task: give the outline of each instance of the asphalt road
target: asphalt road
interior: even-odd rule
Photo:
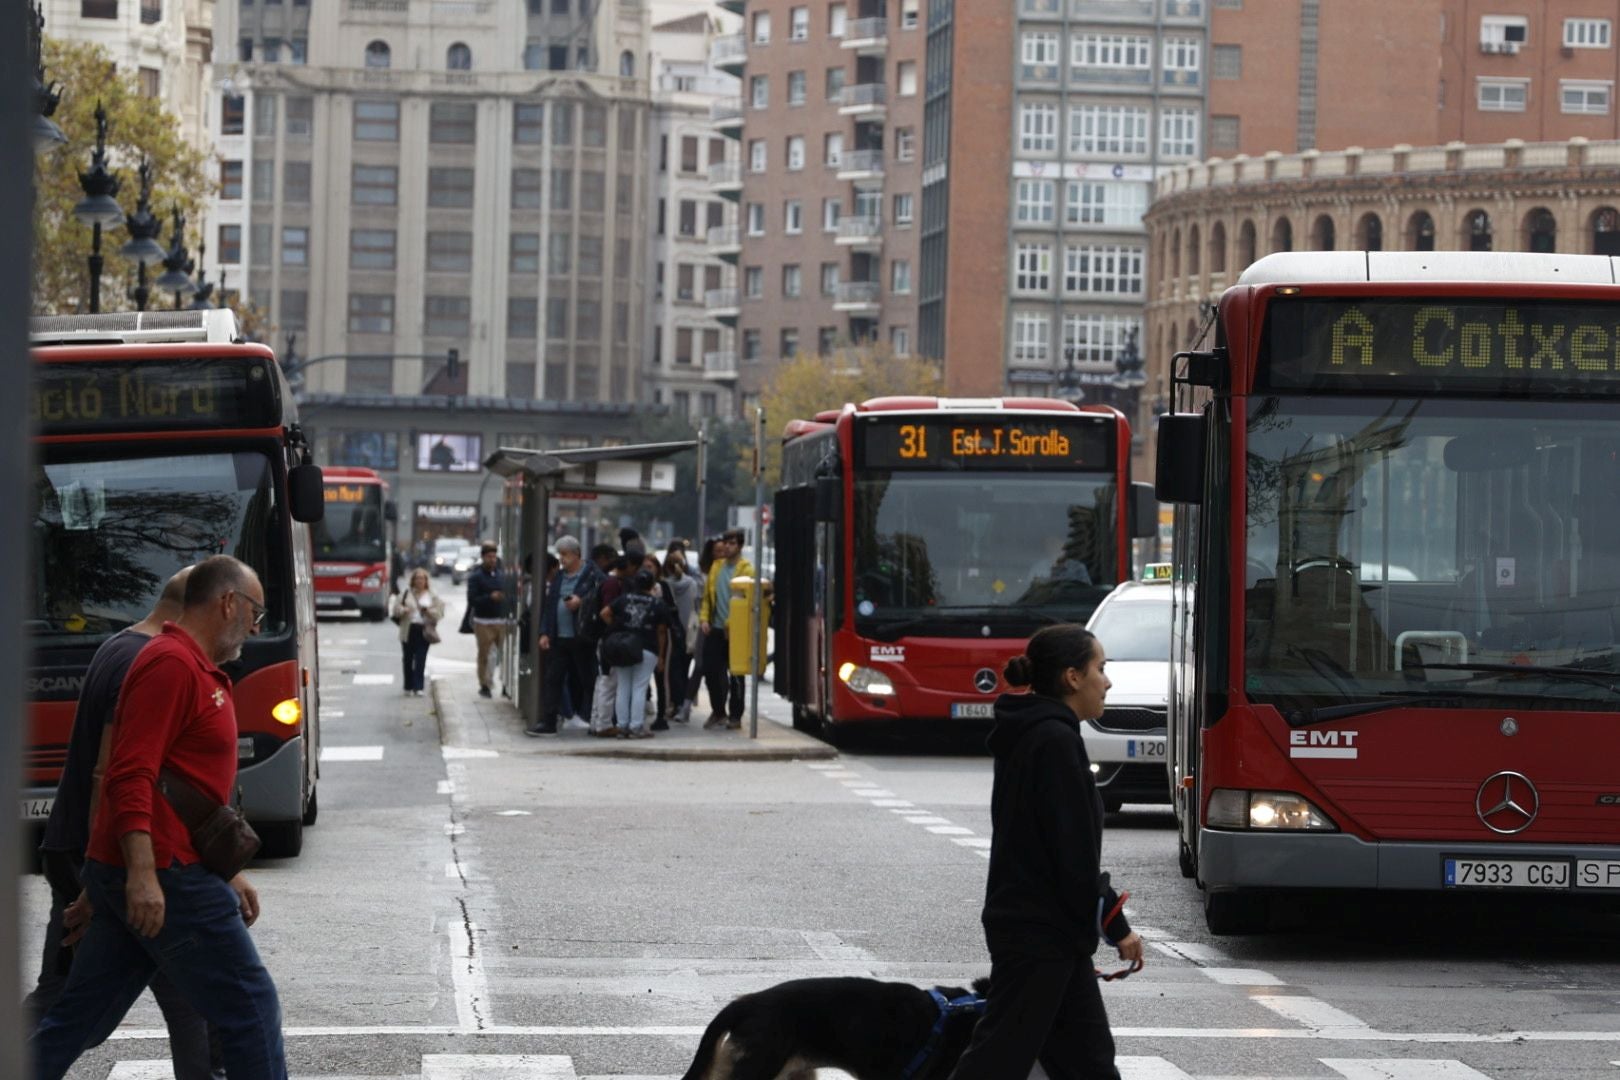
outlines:
[[[989,970],[977,920],[988,840],[989,760],[961,753],[849,750],[833,761],[651,761],[562,756],[517,739],[505,751],[443,747],[429,699],[403,696],[393,627],[336,619],[322,624],[325,741],[320,816],[300,858],[253,868],[265,911],[253,933],[281,990],[292,1077],[535,1078],[675,1078],[685,1071],[703,1025],[733,996],[789,978],[846,973],[927,984],[964,984]],[[1286,930],[1261,937],[1213,939],[1204,929],[1198,892],[1178,874],[1168,814],[1132,806],[1109,821],[1104,862],[1133,893],[1132,916],[1152,945],[1146,971],[1104,988],[1127,1080],[1342,1077],[1357,1080],[1620,1077],[1620,922],[1559,905],[1410,905],[1392,901],[1302,902]],[[129,1080],[165,1075],[159,1014],[147,998],[113,1040],[85,1055],[72,1077]],[[452,635],[430,655],[429,673],[471,696],[471,639]],[[24,985],[31,984],[47,897],[42,880],[24,880]],[[772,715],[786,711],[766,692]]]

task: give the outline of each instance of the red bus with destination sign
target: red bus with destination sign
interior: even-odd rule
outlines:
[[[234,682],[242,808],[261,836],[268,858],[298,855],[305,826],[315,821],[320,733],[315,609],[309,528],[322,514],[321,472],[310,461],[292,396],[270,349],[241,342],[230,311],[208,310],[40,318],[35,320],[30,410],[36,430],[29,609],[28,734],[24,754],[22,818],[41,823],[48,815],[66,757],[78,693],[88,663],[102,641],[146,616],[171,574],[212,554],[231,554],[256,569],[265,590],[266,617],[259,633],[246,642],[239,660],[223,666]]]
[[[1262,928],[1276,899],[1301,889],[1526,890],[1620,903],[1620,557],[1620,262],[1601,256],[1442,252],[1273,254],[1250,266],[1220,300],[1212,350],[1178,355],[1174,410],[1159,426],[1158,496],[1177,505],[1173,544],[1176,581],[1168,755],[1183,871],[1203,885],[1207,922],[1216,934]]]
[[[851,727],[890,721],[986,721],[1002,683],[1001,669],[1035,629],[1054,622],[1083,623],[1114,586],[1130,577],[1131,539],[1157,530],[1157,508],[1149,485],[1129,483],[1130,435],[1124,416],[1110,407],[1032,398],[958,400],[928,397],[879,398],[789,423],[784,436],[782,482],[776,496],[775,687],[793,703],[794,724],[834,737]]]
[[[392,588],[392,545],[388,526],[398,516],[386,482],[373,468],[328,466],[323,469],[325,509],[324,519],[312,527],[317,608],[322,611],[356,611],[366,620],[379,621],[385,619]]]

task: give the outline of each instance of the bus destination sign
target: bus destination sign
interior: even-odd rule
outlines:
[[[165,360],[101,360],[35,364],[31,387],[30,416],[40,434],[77,434],[131,431],[271,427],[279,423],[279,391],[264,361],[256,356]]]
[[[1399,298],[1273,299],[1269,306],[1256,388],[1260,390],[1329,390],[1346,392],[1517,393],[1592,391],[1620,393],[1620,303],[1480,298],[1403,297]]]
[[[328,482],[325,486],[324,499],[326,503],[349,504],[358,504],[377,499],[380,489],[377,485],[367,485],[351,483],[336,483]]]
[[[863,419],[857,426],[857,460],[867,468],[967,470],[1102,469],[1112,466],[1111,427],[1100,417],[1016,414],[973,418],[908,416]]]

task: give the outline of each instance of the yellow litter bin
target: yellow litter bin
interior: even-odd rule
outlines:
[[[727,626],[729,653],[729,670],[732,675],[745,675],[749,673],[750,650],[748,629],[752,623],[754,578],[737,576],[730,582],[731,594]],[[762,674],[767,658],[767,637],[772,615],[772,586],[766,581],[761,614],[761,623],[758,629],[758,667],[753,673],[756,677]]]

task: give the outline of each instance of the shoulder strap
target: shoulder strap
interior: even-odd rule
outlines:
[[[214,811],[219,805],[171,769],[163,768],[159,773],[156,785],[157,790],[163,794],[189,831],[195,831]]]

